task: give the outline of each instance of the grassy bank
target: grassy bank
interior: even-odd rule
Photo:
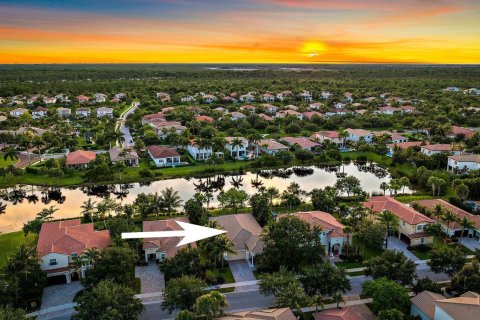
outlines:
[[[371,152],[366,152],[355,151],[349,152],[342,153],[342,160],[356,160],[360,158],[366,158],[370,161],[374,162],[380,166],[386,169],[391,173],[393,177],[397,178],[399,177],[406,176],[410,178],[415,172],[415,167],[409,164],[392,165],[392,158],[386,156],[382,156],[378,154]]]

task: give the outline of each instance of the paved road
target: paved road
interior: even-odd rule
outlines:
[[[125,112],[120,117],[117,122],[117,125],[119,125],[118,129],[122,133],[125,140],[124,141],[123,146],[128,148],[129,147],[133,147],[134,145],[133,139],[130,132],[128,127],[125,126],[125,121],[129,114],[133,113],[140,104],[140,102],[133,102],[131,107]]]

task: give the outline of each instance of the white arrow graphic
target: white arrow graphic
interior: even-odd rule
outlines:
[[[200,226],[180,221],[176,221],[182,228],[184,230],[168,231],[142,232],[138,232],[122,233],[122,239],[150,238],[161,238],[180,237],[184,237],[177,245],[177,247],[183,245],[207,238],[215,236],[221,234],[226,233],[226,231],[207,227]]]

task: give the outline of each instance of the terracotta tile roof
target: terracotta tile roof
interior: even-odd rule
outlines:
[[[431,319],[434,319],[435,309],[435,305],[432,303],[435,301],[444,299],[444,297],[440,294],[435,293],[427,291],[423,291],[410,299],[413,304],[423,312]]]
[[[248,140],[246,138],[242,137],[225,137],[226,142],[229,144],[235,140],[236,139],[240,140],[243,143],[248,143]]]
[[[355,135],[360,137],[365,136],[371,136],[372,134],[372,132],[367,130],[361,129],[353,129],[349,128],[344,131],[348,132],[350,134]]]
[[[159,113],[146,115],[142,117],[142,120],[147,121],[145,120],[160,119],[165,119],[165,115],[161,112],[157,112]]]
[[[475,223],[476,227],[480,229],[480,216],[474,215],[462,209],[457,207],[442,199],[429,199],[425,200],[420,200],[413,202],[430,210],[434,209],[437,204],[445,208],[450,210],[454,213],[461,219],[464,217],[467,217],[467,219]],[[458,222],[454,222],[451,226],[451,228],[456,229],[461,228]]]
[[[93,248],[103,249],[110,244],[109,230],[95,231],[93,224],[81,224],[80,219],[75,219],[73,220],[60,221],[45,223],[43,223],[41,228],[37,245],[37,251],[40,257],[44,256],[51,253],[69,254],[76,253],[79,255],[83,253],[86,249]]]
[[[330,214],[326,212],[320,211],[311,211],[309,212],[300,212],[289,214],[279,214],[278,217],[279,218],[285,217],[289,215],[292,215],[308,223],[311,227],[318,226],[324,231],[328,231],[329,230],[334,231],[330,233],[335,233],[335,236],[333,235],[330,237],[344,237],[343,231],[344,225],[338,221],[335,217]]]
[[[371,198],[366,202],[361,203],[368,209],[372,208],[374,212],[380,213],[385,210],[389,210],[390,211],[397,216],[402,220],[411,225],[416,225],[422,223],[432,223],[435,221],[406,205],[391,197],[387,196],[376,196]]]
[[[317,116],[321,118],[325,117],[324,116],[322,113],[315,111],[306,111],[308,112],[304,112],[303,114],[305,118],[310,119],[315,116]]]
[[[226,314],[225,316],[215,319],[220,320],[238,320],[242,319],[243,320],[297,320],[290,308],[280,308],[278,309],[259,310],[251,311],[245,311]]]
[[[204,115],[200,115],[195,117],[195,120],[200,121],[212,122],[215,120],[212,118]]]
[[[387,146],[392,147],[397,146],[401,148],[402,149],[407,149],[411,147],[422,146],[423,143],[424,145],[424,142],[420,141],[411,141],[407,142],[404,142],[392,144],[388,144]],[[427,142],[425,143],[427,144],[429,143]]]
[[[233,215],[226,215],[210,218],[211,221],[217,221],[222,228],[227,231],[227,236],[233,243],[236,250],[247,250],[253,252],[261,252],[264,244],[260,238],[262,231],[262,229],[255,219],[251,214],[235,214]]]
[[[448,158],[458,162],[473,162],[480,163],[480,155],[478,154],[464,154],[466,155],[449,156]]]
[[[174,157],[179,157],[180,155],[175,149],[171,147],[163,146],[152,145],[147,147],[148,152],[150,153],[152,157],[157,159],[161,158]]]
[[[82,165],[87,164],[96,159],[96,152],[90,151],[79,150],[77,151],[71,152],[67,154],[66,164],[69,165]]]
[[[312,141],[305,137],[283,137],[285,138],[281,138],[281,141],[285,142],[289,145],[293,145],[298,144],[300,147],[305,148],[313,148],[320,145],[317,143]]]
[[[340,309],[329,309],[318,312],[312,314],[315,320],[374,320],[377,318],[370,309],[366,305],[362,304],[363,305],[358,305],[347,307]]]
[[[232,112],[229,114],[233,117],[238,118],[246,118],[246,115],[243,114],[239,112],[234,112],[236,111]]]
[[[259,116],[259,117],[267,121],[273,121],[273,118],[270,116],[266,115],[262,113],[257,115]]]
[[[290,148],[272,139],[263,139],[258,142],[258,146],[262,147],[265,146],[269,150],[287,150]]]
[[[453,150],[452,145],[448,144],[431,144],[423,146],[421,148],[432,151],[451,151]]]
[[[166,252],[167,257],[173,257],[177,251],[188,246],[189,245],[184,245],[177,247],[178,243],[181,241],[182,237],[173,237],[169,238],[148,238],[144,239],[143,244],[143,249],[157,249],[156,252]],[[183,230],[180,226],[176,221],[189,222],[188,218],[184,217],[177,217],[179,218],[172,219],[149,221],[143,221],[143,232],[164,231],[168,231]],[[192,242],[191,246],[195,247],[197,245]]]
[[[464,135],[466,139],[470,139],[476,131],[472,129],[468,128],[460,127],[456,126],[452,126],[451,134],[456,135],[462,134]]]
[[[322,136],[324,137],[332,139],[336,139],[339,138],[339,133],[336,131],[320,131],[313,134],[314,135]]]

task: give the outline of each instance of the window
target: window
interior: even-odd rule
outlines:
[[[73,258],[78,256],[78,254],[76,253],[72,253],[71,256]]]
[[[51,266],[56,265],[58,264],[56,259],[50,259],[49,265]]]

